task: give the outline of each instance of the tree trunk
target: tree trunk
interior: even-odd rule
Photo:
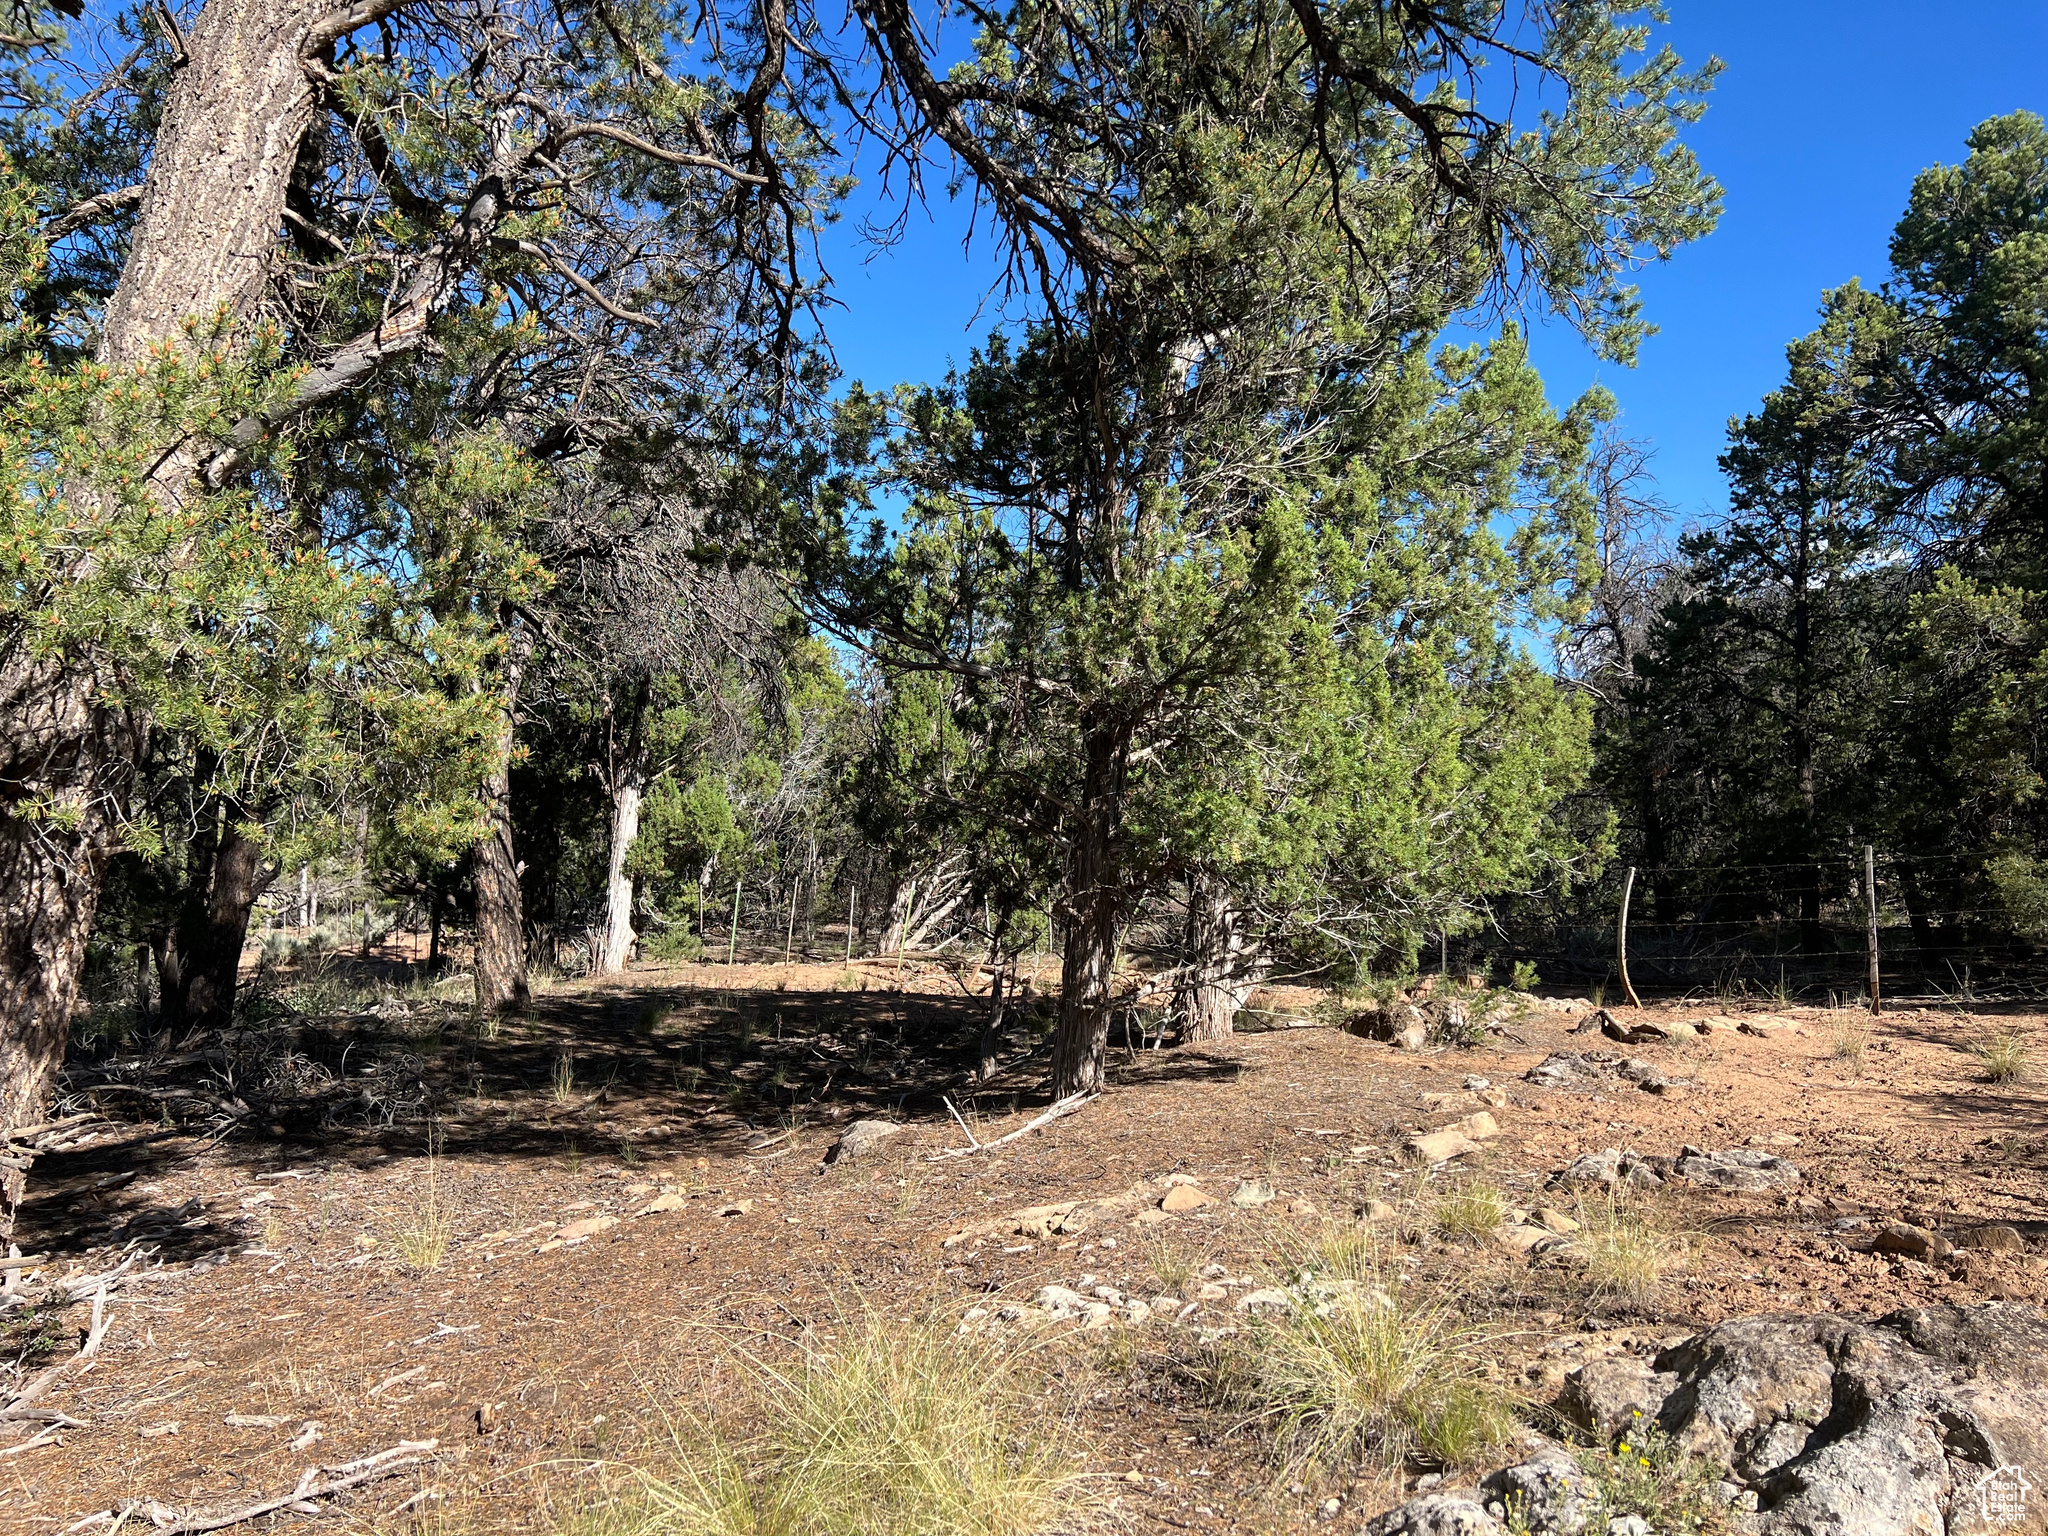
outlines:
[[[1055,1099],[1100,1089],[1113,995],[1113,971],[1124,901],[1115,868],[1127,743],[1116,733],[1099,725],[1086,734],[1083,803],[1069,858],[1066,931],[1062,963],[1062,992],[1053,1052],[1052,1089]]]
[[[42,1119],[49,1085],[63,1058],[82,963],[103,878],[106,838],[91,814],[82,829],[68,831],[15,815],[0,815],[0,1022],[0,1128],[31,1124]],[[26,1170],[0,1165],[0,1251],[12,1236],[14,1212],[26,1183]]]
[[[525,624],[510,616],[503,676],[498,734],[491,766],[483,788],[487,830],[474,855],[476,942],[474,973],[476,1007],[483,1013],[515,1013],[529,1006],[531,998],[526,968],[520,869],[515,850],[510,780],[523,675],[533,647],[533,634]]]
[[[143,366],[158,343],[189,348],[182,322],[224,315],[232,327],[248,321],[270,280],[286,185],[312,112],[313,96],[303,59],[330,46],[321,26],[347,14],[363,25],[386,9],[376,1],[353,12],[346,0],[209,0],[184,41],[185,60],[170,82],[122,275],[101,319],[100,362]],[[90,653],[49,659],[14,647],[0,677],[0,908],[0,1126],[39,1119],[50,1077],[63,1056],[83,955],[143,723],[102,705],[105,659]],[[187,439],[159,459],[149,479],[167,517],[193,494],[199,445]],[[0,1191],[10,1212],[26,1179],[24,1169],[0,1169]],[[51,807],[68,814],[61,824],[46,813]]]
[[[981,1082],[991,1079],[999,1068],[1003,1025],[1006,1013],[1005,990],[1005,971],[1001,954],[998,950],[994,956],[994,977],[991,989],[991,1011],[982,1031],[976,1075]]]
[[[1244,1005],[1256,979],[1227,884],[1211,873],[1203,872],[1190,877],[1185,948],[1186,973],[1180,991],[1179,1005],[1185,1021],[1184,1040],[1191,1042],[1223,1040],[1231,1037],[1235,1015]]]
[[[197,942],[185,957],[184,1023],[191,1028],[222,1028],[231,1022],[241,960],[254,903],[275,877],[275,872],[265,870],[258,844],[243,834],[230,817],[217,845],[203,923]]]
[[[650,689],[644,680],[636,692],[626,750],[612,772],[612,806],[607,881],[607,915],[594,973],[609,976],[624,971],[637,936],[632,928],[634,882],[625,865],[637,837],[647,769],[647,746],[644,729]]]

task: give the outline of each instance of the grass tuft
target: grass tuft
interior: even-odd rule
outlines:
[[[418,1274],[438,1269],[445,1259],[452,1238],[453,1216],[452,1203],[441,1192],[437,1163],[429,1158],[424,1194],[409,1205],[394,1225],[391,1236],[392,1246],[405,1266]]]
[[[1493,1234],[1507,1219],[1509,1207],[1502,1193],[1491,1185],[1467,1183],[1450,1187],[1436,1200],[1428,1218],[1428,1226],[1437,1234],[1449,1239],[1479,1242]]]
[[[1832,1051],[1834,1058],[1845,1063],[1855,1072],[1860,1073],[1871,1032],[1869,1015],[1856,1010],[1837,1010],[1832,1017]]]
[[[2021,1081],[2029,1074],[2030,1050],[2026,1037],[2017,1030],[2009,1027],[1985,1035],[1970,1043],[1966,1048],[1982,1067],[1987,1081],[1995,1083],[2013,1083]]]
[[[1506,1440],[1514,1429],[1514,1402],[1505,1389],[1486,1378],[1476,1352],[1480,1340],[1453,1296],[1416,1301],[1399,1297],[1399,1283],[1381,1286],[1368,1243],[1330,1243],[1328,1271],[1297,1278],[1292,1310],[1260,1317],[1243,1333],[1219,1342],[1209,1367],[1209,1383],[1219,1400],[1271,1434],[1276,1455],[1290,1473],[1329,1472],[1371,1461],[1389,1468],[1413,1457],[1449,1466],[1473,1466]]]
[[[796,1360],[778,1363],[744,1351],[732,1356],[741,1388],[718,1415],[675,1420],[662,1458],[624,1491],[559,1528],[567,1536],[1027,1536],[1076,1530],[1089,1522],[1095,1506],[1069,1423],[1046,1403],[1046,1379],[1031,1356],[958,1333],[943,1321],[906,1322],[866,1312],[841,1321],[833,1338],[810,1341]]]
[[[1576,1241],[1582,1260],[1579,1277],[1587,1290],[1595,1297],[1636,1307],[1648,1306],[1656,1300],[1664,1274],[1684,1261],[1690,1246],[1686,1236],[1670,1229],[1651,1208],[1622,1198],[1611,1198],[1580,1210],[1581,1229]]]

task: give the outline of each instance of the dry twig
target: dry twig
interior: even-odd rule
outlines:
[[[95,1513],[65,1528],[64,1536],[109,1524],[118,1529],[137,1515],[148,1522],[154,1536],[192,1536],[244,1523],[283,1509],[315,1513],[311,1502],[416,1466],[438,1447],[437,1439],[404,1441],[389,1449],[341,1465],[307,1467],[293,1490],[235,1510],[221,1512],[179,1511],[154,1500],[124,1500],[112,1509]]]
[[[1054,1102],[1049,1108],[1020,1128],[992,1141],[978,1142],[968,1147],[942,1149],[927,1155],[927,1160],[941,1160],[988,1151],[1003,1146],[1074,1112],[1099,1095],[1092,1093],[1079,1093]]]

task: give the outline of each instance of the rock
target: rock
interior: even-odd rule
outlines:
[[[1543,1087],[1584,1091],[1606,1088],[1617,1077],[1646,1091],[1661,1094],[1670,1084],[1670,1080],[1652,1064],[1637,1058],[1626,1058],[1602,1051],[1556,1052],[1525,1074],[1525,1080]]]
[[[1133,1224],[1144,1225],[1152,1225],[1172,1219],[1169,1213],[1155,1207],[1139,1211],[1131,1219]]]
[[[1444,1043],[1474,1043],[1470,1037],[1471,1022],[1465,1003],[1457,998],[1432,999],[1425,1011],[1427,1026],[1426,1038]]]
[[[1494,1108],[1505,1108],[1508,1103],[1508,1094],[1504,1088],[1489,1086],[1473,1091],[1475,1097],[1482,1103]]]
[[[1515,1254],[1529,1254],[1543,1244],[1555,1241],[1558,1236],[1539,1226],[1513,1223],[1504,1225],[1496,1230],[1495,1239],[1500,1246]]]
[[[1514,1515],[1524,1530],[1554,1536],[1578,1536],[1585,1528],[1599,1494],[1574,1457],[1562,1449],[1548,1449],[1519,1464],[1496,1471],[1480,1481],[1480,1495],[1489,1514],[1504,1522]]]
[[[1055,1230],[1074,1209],[1079,1202],[1065,1201],[1024,1208],[1012,1213],[1015,1234],[1041,1240],[1049,1238]]]
[[[1489,1112],[1483,1110],[1467,1116],[1442,1130],[1459,1133],[1475,1141],[1485,1140],[1500,1134],[1500,1129],[1494,1118]]]
[[[1596,1185],[1609,1189],[1624,1183],[1640,1188],[1656,1188],[1662,1184],[1668,1160],[1643,1157],[1630,1150],[1609,1148],[1596,1153],[1584,1154],[1550,1178],[1553,1185]]]
[[[223,1421],[226,1426],[233,1428],[254,1428],[267,1429],[278,1428],[290,1422],[290,1417],[285,1415],[273,1415],[230,1413],[225,1416]]]
[[[1425,1113],[1437,1113],[1470,1108],[1477,1102],[1475,1096],[1469,1091],[1460,1090],[1447,1092],[1429,1092],[1421,1095],[1420,1106]]]
[[[1367,1199],[1360,1214],[1363,1221],[1370,1223],[1377,1223],[1395,1219],[1398,1214],[1397,1208],[1390,1203],[1379,1199]]]
[[[1898,1254],[1926,1262],[1932,1262],[1948,1257],[1953,1251],[1952,1245],[1938,1234],[1907,1222],[1896,1221],[1887,1223],[1876,1232],[1872,1243],[1873,1251]]]
[[[720,1217],[731,1217],[744,1216],[751,1211],[755,1203],[752,1197],[726,1203],[719,1207],[714,1214]]]
[[[1470,1496],[1432,1492],[1407,1502],[1376,1517],[1364,1527],[1364,1536],[1505,1536],[1504,1527]]]
[[[1293,1310],[1293,1300],[1282,1290],[1268,1287],[1254,1290],[1239,1298],[1235,1305],[1236,1310],[1255,1312],[1284,1312]]]
[[[1605,1529],[1606,1536],[1655,1536],[1646,1517],[1639,1514],[1626,1514],[1613,1517],[1608,1520]]]
[[[1679,1382],[1675,1372],[1656,1369],[1652,1363],[1630,1355],[1592,1359],[1567,1374],[1558,1404],[1559,1412],[1603,1445],[1609,1444],[1639,1416],[1654,1419]]]
[[[1221,1301],[1228,1298],[1228,1289],[1220,1283],[1206,1282],[1197,1289],[1196,1296],[1197,1300],[1205,1302]]]
[[[1653,1412],[1680,1448],[1730,1468],[1731,1480],[1755,1495],[1757,1505],[1742,1527],[1758,1536],[1963,1536],[1999,1528],[1983,1521],[1975,1492],[2009,1469],[2048,1466],[2048,1320],[2032,1307],[1993,1304],[1902,1309],[1875,1321],[1859,1315],[1781,1313],[1731,1320],[1665,1349],[1645,1369],[1672,1382]],[[2042,1530],[2040,1505],[2023,1509],[2021,1529]]]
[[[1782,1035],[1802,1032],[1796,1020],[1772,1015],[1755,1015],[1738,1020],[1736,1027],[1739,1032],[1761,1038],[1770,1038]]]
[[[619,1218],[607,1214],[582,1219],[559,1228],[554,1234],[554,1239],[565,1244],[585,1240],[619,1224]]]
[[[1580,1223],[1570,1216],[1551,1207],[1538,1207],[1531,1212],[1530,1221],[1556,1234],[1568,1234],[1580,1230]]]
[[[1994,1224],[1965,1230],[1955,1238],[1956,1247],[2000,1253],[2024,1251],[2024,1241],[2018,1230],[2010,1225]]]
[[[1692,1182],[1727,1191],[1755,1192],[1797,1184],[1801,1177],[1800,1169],[1786,1159],[1760,1150],[1741,1148],[1709,1153],[1693,1147],[1685,1147],[1673,1165],[1673,1173]]]
[[[1033,1298],[1033,1304],[1054,1320],[1068,1320],[1086,1316],[1089,1307],[1094,1304],[1089,1297],[1063,1285],[1050,1284],[1040,1288]]]
[[[1488,1090],[1492,1086],[1487,1078],[1474,1074],[1468,1074],[1464,1079],[1461,1086],[1467,1091],[1476,1093]]]
[[[677,1193],[670,1192],[659,1195],[633,1214],[638,1217],[684,1209],[687,1203],[684,1197]]]
[[[1318,1214],[1318,1209],[1310,1199],[1301,1195],[1288,1200],[1284,1208],[1285,1213],[1292,1216],[1312,1216]]]
[[[1178,1184],[1169,1190],[1160,1202],[1159,1209],[1171,1213],[1183,1213],[1193,1211],[1214,1202],[1214,1197],[1192,1184]]]
[[[848,1126],[825,1158],[825,1162],[855,1161],[875,1151],[888,1139],[901,1133],[906,1127],[895,1123],[871,1119],[857,1121]]]
[[[1272,1202],[1276,1197],[1276,1193],[1269,1184],[1262,1181],[1248,1180],[1241,1183],[1228,1199],[1231,1206],[1243,1208],[1259,1206]]]
[[[1480,1145],[1458,1130],[1445,1130],[1410,1137],[1406,1149],[1419,1160],[1434,1164],[1481,1151]]]
[[[1347,1020],[1344,1027],[1349,1032],[1365,1038],[1382,1041],[1406,1050],[1422,1050],[1429,1042],[1429,1024],[1421,1010],[1407,1002],[1397,1002],[1387,1007],[1366,1010]]]

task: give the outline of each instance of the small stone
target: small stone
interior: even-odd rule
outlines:
[[[1241,1183],[1228,1199],[1232,1206],[1241,1208],[1259,1206],[1272,1202],[1277,1194],[1269,1184],[1258,1180],[1248,1180]]]
[[[1360,1215],[1365,1222],[1376,1223],[1395,1219],[1398,1214],[1397,1208],[1387,1201],[1376,1199],[1367,1199]]]
[[[1444,1129],[1460,1133],[1474,1141],[1489,1139],[1500,1134],[1499,1126],[1491,1114],[1483,1110],[1472,1114]]]
[[[755,1203],[752,1198],[745,1198],[725,1204],[719,1207],[714,1214],[720,1217],[744,1216],[751,1211]]]
[[[1897,1254],[1923,1261],[1932,1261],[1947,1257],[1953,1250],[1952,1244],[1938,1234],[1905,1222],[1896,1221],[1887,1223],[1877,1231],[1873,1243],[1873,1251]]]
[[[1505,1224],[1496,1231],[1495,1240],[1508,1251],[1519,1254],[1527,1254],[1533,1251],[1540,1245],[1554,1240],[1557,1235],[1539,1226],[1518,1224]]]
[[[888,1139],[902,1132],[906,1127],[890,1122],[869,1119],[854,1122],[843,1132],[840,1139],[826,1155],[825,1162],[854,1161],[875,1151]]]
[[[1199,1287],[1195,1295],[1199,1301],[1212,1302],[1225,1300],[1228,1296],[1228,1289],[1220,1283],[1206,1282]]]
[[[1214,1202],[1214,1198],[1191,1183],[1182,1183],[1171,1188],[1160,1202],[1159,1209],[1169,1213],[1186,1213],[1200,1208]]]
[[[600,1215],[583,1219],[556,1229],[554,1239],[564,1244],[583,1241],[619,1224],[619,1218],[608,1215]]]
[[[637,1197],[649,1194],[655,1190],[656,1186],[648,1181],[634,1181],[626,1184],[625,1191],[628,1195]]]
[[[1286,1214],[1294,1216],[1312,1216],[1318,1214],[1316,1206],[1306,1197],[1299,1196],[1289,1199],[1284,1208]]]
[[[1235,1310],[1255,1312],[1280,1312],[1293,1310],[1294,1302],[1284,1291],[1269,1287],[1251,1291],[1237,1301]]]
[[[1462,1087],[1468,1091],[1477,1092],[1486,1091],[1491,1085],[1489,1079],[1475,1074],[1469,1074],[1463,1079]]]
[[[684,1197],[677,1193],[669,1192],[660,1195],[634,1213],[635,1217],[639,1217],[684,1209],[687,1203]]]
[[[141,1438],[155,1438],[179,1434],[181,1427],[181,1421],[166,1421],[155,1425],[139,1428],[138,1433]]]
[[[1963,1231],[1955,1240],[1958,1247],[2000,1253],[2024,1251],[2024,1240],[2018,1230],[2010,1225],[1992,1224]]]
[[[1529,1220],[1553,1233],[1568,1234],[1580,1230],[1580,1224],[1572,1217],[1551,1207],[1538,1207],[1531,1212]]]
[[[1409,1152],[1419,1160],[1431,1163],[1440,1163],[1480,1151],[1479,1145],[1460,1131],[1449,1129],[1411,1137],[1407,1144]]]
[[[1335,1519],[1342,1510],[1342,1499],[1333,1496],[1324,1500],[1319,1509],[1320,1517],[1326,1521]]]
[[[1136,1213],[1132,1218],[1132,1223],[1139,1225],[1152,1225],[1172,1219],[1170,1213],[1158,1208],[1147,1208]]]
[[[1610,1518],[1606,1527],[1607,1536],[1651,1536],[1651,1528],[1646,1518],[1639,1514],[1627,1514]]]
[[[289,1422],[289,1415],[266,1415],[231,1413],[226,1415],[223,1422],[230,1428],[259,1428],[263,1429],[278,1428]]]
[[[1363,1536],[1504,1536],[1504,1527],[1470,1497],[1430,1491],[1376,1517],[1363,1527]]]
[[[1134,1468],[1126,1473],[1123,1480],[1128,1484],[1139,1485],[1144,1484],[1145,1478],[1141,1471]]]

